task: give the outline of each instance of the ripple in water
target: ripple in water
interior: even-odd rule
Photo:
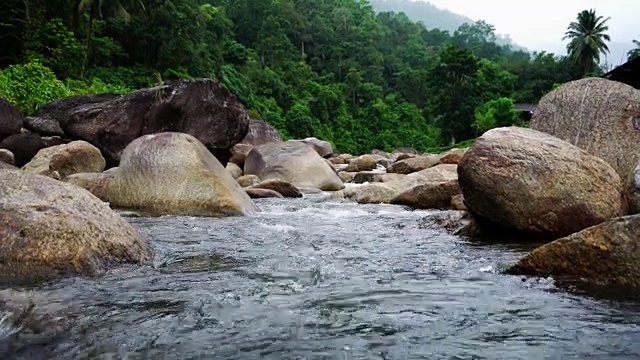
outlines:
[[[409,210],[396,206],[325,202],[323,194],[294,200],[260,200],[263,213],[251,218],[211,219],[184,217],[136,218],[128,219],[152,240],[157,253],[153,267],[117,269],[98,279],[71,279],[29,290],[37,313],[47,314],[46,320],[37,319],[18,329],[11,327],[9,316],[0,323],[1,359],[430,359],[631,359],[640,357],[640,312],[635,303],[599,299],[558,289],[550,279],[528,279],[500,274],[500,270],[524,254],[524,249],[503,244],[482,245],[432,230],[419,229],[416,221],[434,212]]]

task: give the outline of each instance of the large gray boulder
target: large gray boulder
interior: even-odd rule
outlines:
[[[289,141],[280,143],[269,143],[255,147],[248,153],[244,166],[244,175],[257,175],[262,181],[276,179],[285,181],[303,190],[317,189],[327,191],[337,191],[343,189],[344,185],[341,179],[312,147],[300,141]]]
[[[100,191],[107,190],[108,200],[114,207],[146,212],[155,215],[171,214],[176,215],[223,217],[228,216],[240,216],[254,213],[258,210],[253,202],[222,164],[194,137],[183,133],[168,132],[143,136],[133,141],[123,152],[120,166],[107,177],[96,179]]]
[[[566,83],[544,96],[540,101],[530,123],[532,129],[544,132],[575,145],[608,162],[617,172],[626,184],[630,182],[634,169],[640,160],[640,91],[626,84],[601,78],[587,78]]]

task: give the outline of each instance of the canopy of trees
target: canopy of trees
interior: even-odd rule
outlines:
[[[254,117],[270,122],[286,137],[314,136],[331,141],[340,151],[354,153],[367,152],[374,148],[386,150],[407,146],[422,150],[471,139],[492,124],[503,124],[513,117],[510,107],[513,102],[536,102],[556,84],[582,77],[583,69],[568,57],[545,53],[530,54],[497,44],[493,26],[483,21],[462,25],[454,33],[428,28],[428,24],[411,22],[404,13],[376,12],[366,0],[7,0],[8,6],[0,15],[0,69],[0,92],[26,114],[55,97],[92,92],[126,92],[171,78],[208,77],[218,79],[242,100]]]

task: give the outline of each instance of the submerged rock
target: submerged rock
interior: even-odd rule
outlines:
[[[541,276],[555,276],[562,279],[575,280],[597,285],[607,285],[640,288],[640,241],[637,236],[640,232],[640,215],[633,215],[614,219],[589,228],[539,247],[523,258],[516,264],[506,271],[510,274]]]
[[[153,254],[149,244],[129,223],[119,216],[104,203],[83,189],[42,176],[16,170],[0,170],[0,240],[0,270],[2,282],[25,283],[44,281],[64,276],[79,275],[97,275],[116,265],[129,263],[138,264],[151,260]]]

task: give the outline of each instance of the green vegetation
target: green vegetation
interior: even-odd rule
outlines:
[[[571,22],[563,38],[570,40],[567,46],[567,51],[577,64],[581,65],[585,75],[590,74],[595,67],[600,61],[600,54],[605,54],[610,52],[606,42],[610,41],[610,36],[606,33],[609,29],[606,24],[610,19],[610,17],[605,18],[596,14],[594,9],[581,11],[577,16],[577,21]]]
[[[637,57],[640,57],[640,41],[636,40],[633,40],[633,44],[637,47],[628,52],[628,60],[631,60]]]
[[[48,101],[67,95],[108,92],[122,93],[155,84],[161,79],[208,77],[219,80],[245,104],[253,117],[262,119],[274,125],[286,138],[314,136],[330,141],[342,152],[363,153],[375,148],[389,151],[399,147],[413,147],[421,151],[451,147],[455,143],[468,144],[485,129],[517,122],[512,104],[518,102],[535,103],[556,84],[580,78],[584,70],[567,56],[513,51],[510,46],[497,44],[494,28],[483,21],[462,25],[452,33],[413,22],[404,13],[376,12],[366,0],[7,0],[9,11],[0,13],[0,26],[4,31],[0,53],[0,92],[19,108],[23,114],[29,114]]]

